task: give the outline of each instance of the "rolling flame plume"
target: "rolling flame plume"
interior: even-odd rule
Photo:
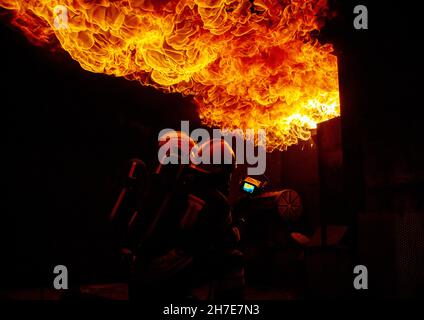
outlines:
[[[58,42],[85,70],[126,78],[168,92],[176,92],[194,97],[203,123],[209,126],[229,129],[265,129],[267,134],[267,151],[277,149],[284,150],[289,146],[310,138],[310,131],[317,123],[339,116],[339,98],[337,60],[331,44],[320,44],[313,36],[322,26],[323,19],[328,15],[327,0],[76,0],[0,0],[0,7],[13,11],[13,24],[22,29],[30,40],[40,45]]]

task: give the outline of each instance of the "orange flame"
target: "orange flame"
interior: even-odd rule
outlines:
[[[206,125],[228,129],[265,129],[267,134],[267,147],[269,151],[276,149],[284,150],[289,146],[310,138],[310,131],[317,123],[339,116],[339,100],[337,58],[332,54],[333,48],[328,44],[322,45],[310,35],[321,28],[321,20],[328,15],[327,0],[91,0],[0,0],[0,6],[14,11],[14,24],[20,27],[31,40],[38,44],[52,43],[56,37],[62,47],[86,70],[140,81],[144,85],[149,85],[167,92],[177,92],[194,97],[201,119]],[[58,28],[55,22],[58,14],[57,6],[64,6],[67,10],[67,24],[65,28]]]

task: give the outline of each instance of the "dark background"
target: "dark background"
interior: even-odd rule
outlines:
[[[100,281],[114,272],[112,242],[107,219],[120,188],[122,169],[131,157],[139,157],[151,163],[157,156],[157,133],[164,128],[179,128],[181,119],[190,120],[192,125],[199,124],[191,99],[172,94],[167,95],[150,88],[143,87],[138,83],[103,75],[86,72],[63,51],[54,52],[30,44],[21,32],[10,27],[4,21],[0,27],[2,47],[1,53],[2,69],[1,101],[5,138],[3,154],[5,174],[3,181],[5,188],[6,219],[1,226],[5,228],[7,253],[2,255],[5,279],[2,284],[27,286],[47,284],[50,280],[54,265],[63,264],[73,271],[71,275],[83,282]]]
[[[31,45],[20,32],[9,26],[4,18],[0,25],[1,53],[1,108],[3,123],[3,187],[5,198],[1,224],[3,231],[1,262],[3,269],[1,287],[37,286],[50,284],[54,265],[63,264],[73,271],[70,277],[79,282],[99,282],[116,278],[116,254],[106,218],[119,190],[120,167],[131,157],[140,157],[152,162],[156,156],[157,133],[160,129],[179,126],[180,120],[191,120],[195,126],[199,124],[194,105],[189,98],[183,98],[179,95],[167,95],[129,81],[86,72],[64,52],[54,52]],[[332,5],[338,9],[339,16],[330,22],[320,37],[334,43],[339,60],[347,198],[346,204],[353,215],[367,211],[387,212],[393,210],[406,211],[404,201],[398,209],[391,201],[401,191],[410,199],[411,210],[421,211],[423,207],[424,158],[422,136],[422,58],[419,10],[411,3],[401,5],[372,1],[332,1]],[[359,31],[353,28],[353,6],[364,3],[369,9],[369,30]]]

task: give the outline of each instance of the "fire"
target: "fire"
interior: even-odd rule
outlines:
[[[38,44],[60,44],[85,70],[126,78],[168,92],[176,92],[194,97],[203,123],[209,126],[230,129],[265,129],[267,134],[267,147],[269,151],[276,149],[284,150],[289,146],[310,138],[310,131],[317,123],[339,116],[339,98],[337,60],[331,44],[320,44],[312,35],[322,27],[322,21],[328,14],[327,0],[104,0],[0,0],[0,6],[13,11],[13,23],[23,30],[29,39]]]

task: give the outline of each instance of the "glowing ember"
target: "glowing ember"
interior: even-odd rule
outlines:
[[[267,148],[283,150],[288,146],[310,138],[310,129],[320,122],[339,115],[339,103],[337,61],[331,45],[322,45],[311,37],[311,32],[321,29],[321,19],[327,15],[327,0],[110,0],[30,0],[26,1],[10,0],[0,0],[0,6],[14,11],[14,24],[20,27],[31,40],[38,44],[54,43],[56,37],[64,49],[88,71],[124,77],[169,92],[179,92],[185,95],[192,95],[199,108],[200,117],[206,125],[229,129],[265,129],[267,133]]]

